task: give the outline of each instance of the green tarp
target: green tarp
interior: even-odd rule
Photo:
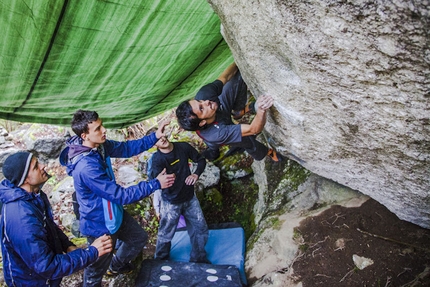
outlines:
[[[0,28],[2,32],[0,51],[0,118],[14,121],[69,125],[72,113],[78,109],[96,110],[103,119],[106,127],[121,128],[151,117],[177,106],[181,101],[193,97],[200,86],[213,80],[234,60],[220,33],[220,20],[205,0],[162,0],[156,1],[128,0],[5,0],[0,3]]]

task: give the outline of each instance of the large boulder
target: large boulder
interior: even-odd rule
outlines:
[[[69,132],[67,128],[59,126],[35,124],[29,125],[27,124],[18,129],[12,132],[13,137],[17,139],[24,145],[25,149],[33,153],[37,157],[43,161],[48,161],[51,159],[57,159],[61,151],[65,146],[65,142],[67,137],[69,136]]]
[[[275,103],[270,112],[265,129],[271,144],[312,172],[370,196],[384,205],[402,219],[430,229],[429,197],[430,121],[429,103],[430,92],[430,54],[428,33],[430,9],[429,1],[313,1],[277,1],[273,0],[261,1],[238,0],[234,1],[208,0],[222,21],[222,32],[246,81],[254,95],[269,94],[275,98]]]

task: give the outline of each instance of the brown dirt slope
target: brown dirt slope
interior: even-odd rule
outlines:
[[[386,208],[374,200],[370,199],[359,208],[347,208],[339,206],[335,206],[314,217],[308,218],[301,223],[297,230],[303,238],[303,243],[300,247],[302,252],[293,265],[295,278],[302,282],[304,287],[311,286],[410,286],[430,286],[430,230],[421,228],[413,224],[400,220]],[[361,270],[357,268],[352,259],[354,254],[373,260],[373,264]]]

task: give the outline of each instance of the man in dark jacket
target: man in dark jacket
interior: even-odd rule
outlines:
[[[177,176],[175,182],[171,187],[163,188],[161,194],[160,223],[157,240],[155,257],[158,259],[168,259],[171,245],[171,241],[175,233],[181,214],[184,216],[188,233],[190,237],[191,247],[190,262],[208,263],[205,247],[208,237],[208,228],[198,200],[194,191],[194,185],[204,170],[206,165],[205,159],[189,144],[185,142],[171,142],[165,137],[161,137],[155,144],[158,150],[152,157],[152,173],[157,174],[164,170],[168,173],[173,173]],[[198,164],[195,171],[191,174],[188,161],[190,160]]]
[[[53,221],[52,210],[46,195],[40,188],[48,180],[48,176],[43,165],[29,152],[18,152],[8,157],[3,165],[3,173],[5,178],[0,185],[0,198],[3,203],[1,225],[1,241],[4,278],[8,286],[60,286],[61,279],[83,268],[96,261],[98,257],[110,252],[112,248],[112,241],[110,236],[104,235],[95,240],[92,245],[85,249],[78,249],[57,226]]]
[[[135,185],[125,188],[117,184],[114,175],[111,165],[111,158],[128,158],[151,148],[164,133],[164,127],[168,122],[162,123],[157,131],[140,139],[121,142],[106,140],[106,131],[97,113],[93,111],[78,110],[73,116],[72,123],[72,129],[76,135],[68,140],[66,149],[60,154],[60,161],[63,165],[67,165],[67,173],[73,177],[77,200],[79,205],[80,223],[80,233],[87,237],[89,243],[102,234],[111,234],[115,246],[117,238],[123,242],[114,256],[112,252],[100,258],[93,264],[84,269],[84,286],[101,286],[102,277],[108,269],[108,274],[128,273],[132,271],[133,267],[131,263],[142,250],[149,236],[136,220],[123,209],[123,205],[138,201],[148,196],[157,189],[170,187],[174,181],[174,175],[162,172],[155,178],[147,182],[143,181]]]

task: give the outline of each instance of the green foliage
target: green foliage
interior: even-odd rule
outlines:
[[[237,222],[244,228],[246,240],[248,239],[254,231],[255,227],[253,209],[257,198],[258,186],[253,182],[252,178],[244,178],[229,182],[222,182],[220,185],[219,190],[213,188],[205,191],[203,194],[199,195],[199,199],[208,224],[231,222]]]
[[[76,245],[76,246],[81,248],[85,246],[86,246],[87,242],[87,238],[85,237],[76,237],[69,240]],[[70,236],[71,235],[67,234],[69,237],[70,239]]]
[[[50,173],[50,177],[51,176],[45,184],[51,185],[57,187],[59,186],[57,185],[59,185],[61,181],[59,181],[59,179],[57,175],[58,174],[52,173],[54,174]]]

